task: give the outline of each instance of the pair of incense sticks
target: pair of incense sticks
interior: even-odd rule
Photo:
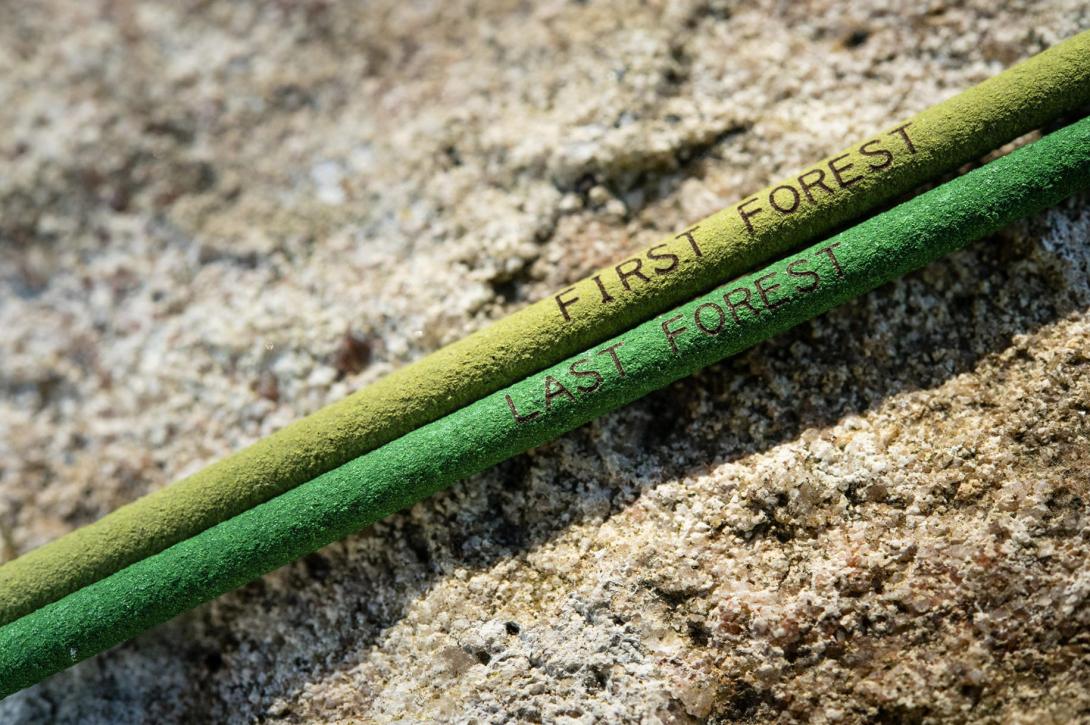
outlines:
[[[699,223],[689,230],[425,359],[206,470],[0,568],[0,598],[8,624],[0,628],[0,695],[14,691],[397,510],[462,477],[540,443],[718,360],[1090,185],[1090,121],[1082,121],[827,240],[636,327],[631,325],[854,216],[1090,100],[1090,33],[1084,33],[896,127]],[[586,347],[586,351],[529,378],[526,374]]]
[[[646,319],[768,259],[820,236],[971,160],[1090,101],[1090,32],[1084,32],[978,85],[697,223],[687,230],[406,367],[208,467],[0,567],[0,625],[10,621],[226,519]]]

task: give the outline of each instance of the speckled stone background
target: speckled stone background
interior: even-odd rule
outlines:
[[[0,3],[0,556],[8,558],[83,524],[236,448],[815,159],[995,73],[1011,63],[1090,26],[1084,0],[928,2],[331,2],[88,2]],[[1090,716],[1090,201],[1086,195],[449,491],[1,703],[3,723],[276,721],[641,722],[1068,722]]]

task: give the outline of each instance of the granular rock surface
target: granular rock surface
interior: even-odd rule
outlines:
[[[25,552],[201,466],[828,153],[992,75],[1090,25],[1085,2],[540,2],[55,1],[0,4],[0,558]],[[1055,723],[1090,720],[1090,197],[1082,196],[437,496],[0,703],[2,722],[859,722]]]

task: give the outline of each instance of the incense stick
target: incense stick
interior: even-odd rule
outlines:
[[[0,694],[7,695],[413,503],[462,478],[548,440],[814,316],[1022,217],[1040,210],[1090,185],[1090,119],[1085,119],[818,244],[728,284],[556,365],[409,433],[384,446],[66,596],[0,628]]]
[[[123,507],[97,521],[0,566],[0,625],[190,536],[612,335],[789,249],[814,240],[838,226],[1090,100],[1090,30],[1028,60],[976,86],[701,221],[687,229],[380,380],[185,479]]]

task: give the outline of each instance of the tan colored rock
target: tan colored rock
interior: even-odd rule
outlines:
[[[362,385],[863,135],[970,85],[1090,24],[1082,2],[567,3],[53,2],[0,5],[0,519],[4,547],[24,551],[100,516]],[[345,721],[560,722],[1069,722],[1090,718],[1090,286],[1090,205],[1084,196],[489,472],[1,703],[3,722]]]

